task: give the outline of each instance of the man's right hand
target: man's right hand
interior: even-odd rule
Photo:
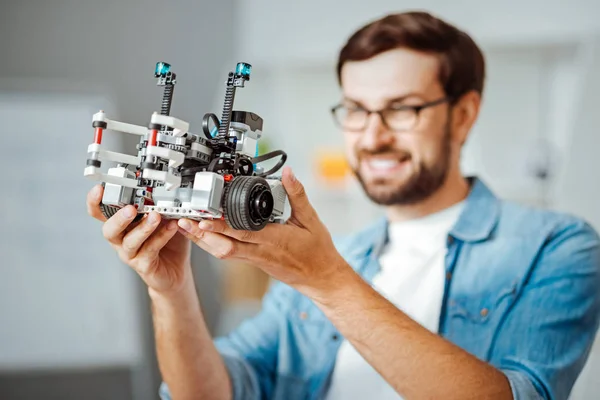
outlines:
[[[120,259],[136,271],[152,291],[166,294],[178,291],[183,287],[186,280],[191,278],[190,252],[192,243],[182,233],[178,234],[177,220],[161,221],[161,215],[153,211],[147,215],[138,223],[131,224],[138,211],[131,205],[124,207],[107,220],[100,210],[100,205],[103,194],[103,185],[96,185],[87,195],[87,210],[90,215],[104,223],[102,229],[103,235],[116,251]]]

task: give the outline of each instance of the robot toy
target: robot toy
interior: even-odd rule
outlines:
[[[286,198],[286,194],[280,179],[273,176],[285,163],[287,156],[281,149],[257,157],[258,141],[262,137],[263,119],[252,112],[233,110],[235,91],[250,79],[251,65],[240,62],[227,78],[224,105],[221,120],[213,113],[205,114],[202,121],[203,136],[189,132],[189,123],[169,116],[177,77],[167,62],[157,62],[154,76],[158,86],[164,86],[161,113],[154,112],[147,127],[110,120],[102,110],[93,115],[94,142],[88,146],[88,157],[84,176],[103,183],[104,192],[100,207],[105,217],[109,218],[124,206],[133,205],[138,211],[137,220],[154,210],[167,219],[189,218],[194,220],[211,219],[224,219],[232,229],[259,231],[271,222],[282,222]],[[101,143],[104,129],[141,136],[136,156],[104,150]],[[279,162],[266,172],[257,164],[279,156]],[[116,162],[116,166],[103,173],[100,166],[103,161]]]

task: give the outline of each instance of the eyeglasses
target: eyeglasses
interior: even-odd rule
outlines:
[[[452,99],[448,96],[437,100],[418,105],[404,105],[378,110],[368,110],[359,106],[348,106],[341,104],[334,106],[331,110],[334,119],[337,125],[345,130],[355,132],[364,130],[367,126],[370,115],[374,113],[379,115],[384,125],[391,130],[399,132],[411,130],[417,125],[421,111],[428,108],[451,101]]]

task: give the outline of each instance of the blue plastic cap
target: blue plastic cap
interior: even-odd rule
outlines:
[[[250,64],[241,62],[237,64],[236,69],[236,75],[240,75],[248,79],[250,76],[252,66]]]
[[[167,63],[163,62],[157,62],[155,72],[155,77],[163,76],[164,77],[170,71],[171,65]]]

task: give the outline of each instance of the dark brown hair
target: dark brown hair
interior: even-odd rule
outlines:
[[[341,86],[341,71],[344,64],[348,61],[363,61],[386,51],[398,48],[406,48],[418,51],[437,55],[440,61],[439,79],[447,95],[456,100],[466,93],[473,90],[482,95],[485,73],[485,62],[482,52],[472,39],[464,32],[426,12],[407,12],[386,16],[363,27],[352,35],[340,52],[337,67],[338,82]]]

